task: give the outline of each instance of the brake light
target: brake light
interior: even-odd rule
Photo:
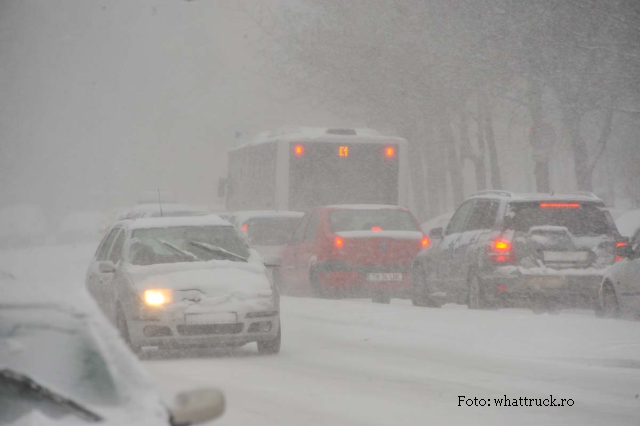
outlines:
[[[540,207],[543,208],[580,208],[581,205],[578,203],[540,203]]]
[[[509,241],[498,239],[500,240],[495,240],[493,243],[493,247],[495,252],[500,253],[509,252],[511,249],[511,244]]]
[[[343,239],[340,237],[336,237],[334,240],[334,244],[336,248],[342,248],[344,244]]]
[[[298,157],[302,157],[303,156],[305,152],[305,148],[304,145],[300,144],[296,144],[293,149],[293,154]]]
[[[515,257],[512,251],[512,246],[511,242],[503,238],[499,238],[494,240],[488,245],[487,249],[487,253],[489,261],[493,263],[512,263],[515,261]]]
[[[422,246],[423,248],[427,247],[430,243],[430,241],[428,237],[426,236],[424,236],[422,240]]]
[[[628,246],[628,244],[626,242],[622,241],[621,242],[617,242],[615,247],[617,248],[622,247]],[[621,256],[614,256],[614,263],[625,259],[625,257]]]
[[[391,146],[389,146],[385,148],[385,155],[387,158],[391,158],[395,157],[395,153],[396,153],[395,147]]]
[[[248,224],[246,223],[242,225],[241,230],[241,231],[246,232],[248,229]]]
[[[375,226],[371,228],[371,231],[377,232],[382,231],[382,228],[378,226]]]

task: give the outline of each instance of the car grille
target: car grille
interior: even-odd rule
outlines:
[[[187,324],[177,325],[177,330],[180,335],[187,336],[205,335],[236,334],[242,332],[244,324],[242,323],[232,323],[230,324]]]

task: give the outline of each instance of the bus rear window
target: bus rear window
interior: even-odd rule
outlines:
[[[329,212],[329,221],[332,232],[357,231],[419,231],[417,224],[409,212],[401,210],[383,209],[379,210],[352,210],[338,210]]]

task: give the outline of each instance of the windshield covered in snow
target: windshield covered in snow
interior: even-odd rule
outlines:
[[[147,265],[186,262],[218,260],[245,261],[249,258],[248,246],[232,226],[185,226],[179,227],[138,229],[133,231],[128,256],[130,262],[135,265]]]
[[[532,227],[545,226],[566,227],[573,236],[580,236],[613,235],[617,232],[612,218],[609,212],[597,206],[583,203],[568,202],[558,203],[536,203],[511,203],[509,207],[510,211],[508,224],[509,228],[519,232],[528,232]]]
[[[251,244],[257,246],[282,246],[286,244],[296,226],[301,218],[293,217],[295,218],[255,218],[248,220],[244,223],[243,228],[246,224],[246,232]]]
[[[412,216],[409,212],[401,210],[386,209],[374,210],[354,210],[347,209],[343,210],[329,211],[329,221],[332,232],[357,231],[419,231],[419,228]]]

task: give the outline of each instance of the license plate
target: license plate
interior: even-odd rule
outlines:
[[[237,314],[235,313],[220,312],[218,313],[188,314],[186,316],[184,321],[188,324],[212,324],[237,323]]]
[[[588,257],[588,253],[584,251],[576,252],[568,252],[548,251],[544,251],[543,254],[545,262],[582,262],[586,261]]]
[[[372,282],[395,281],[402,281],[402,273],[367,273],[367,281]]]

